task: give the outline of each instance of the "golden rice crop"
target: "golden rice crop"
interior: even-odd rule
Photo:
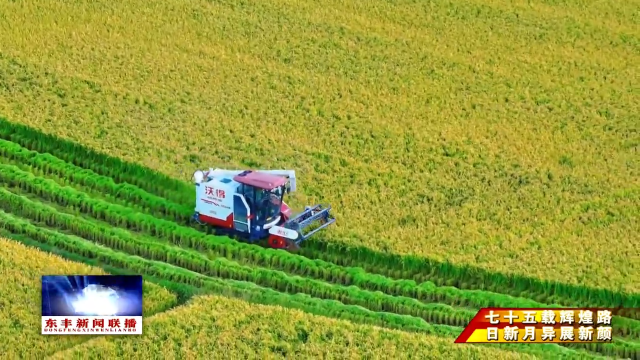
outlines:
[[[23,245],[15,241],[0,238],[0,276],[3,280],[0,284],[0,336],[3,340],[0,343],[0,353],[3,359],[31,359],[42,358],[57,351],[65,349],[90,339],[86,336],[44,336],[40,334],[41,296],[41,275],[67,275],[72,274],[95,275],[106,274],[102,270],[78,263],[71,262],[50,254]],[[146,314],[175,305],[176,301],[176,296],[165,289],[154,284],[145,282],[143,309]]]
[[[296,207],[321,201],[334,205],[339,224],[325,234],[332,241],[363,244],[379,250],[416,254],[503,271],[599,287],[638,291],[638,245],[637,133],[638,84],[632,64],[640,62],[634,12],[639,2],[602,1],[587,7],[573,0],[558,3],[484,0],[437,2],[359,2],[282,0],[231,2],[161,0],[140,1],[3,2],[0,6],[0,115],[187,179],[196,166],[219,167],[291,168],[297,170],[301,189],[292,202]]]
[[[497,359],[526,358],[530,356],[493,348],[458,345],[449,340],[362,325],[307,314],[300,311],[273,306],[255,305],[242,301],[215,296],[196,297],[191,303],[154,316],[145,323],[145,333],[139,337],[105,337],[91,341],[54,355],[52,359],[118,358],[171,359],[221,358],[248,359],[289,358],[358,359],[407,358],[411,356],[417,359],[433,358],[435,353],[444,358],[493,358]]]

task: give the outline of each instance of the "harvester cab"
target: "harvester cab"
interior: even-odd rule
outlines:
[[[284,201],[284,194],[296,191],[295,171],[275,170],[264,171],[211,169],[206,173],[199,170],[194,173],[194,180],[196,187],[196,205],[193,219],[200,224],[207,225],[218,233],[238,236],[251,242],[266,238],[270,247],[277,248],[297,249],[298,245],[320,230],[334,223],[335,219],[330,214],[330,206],[318,205],[307,207],[303,212],[292,217],[290,208]]]

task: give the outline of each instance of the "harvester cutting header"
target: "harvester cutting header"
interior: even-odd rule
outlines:
[[[210,169],[207,173],[197,169],[193,176],[196,192],[196,205],[193,219],[199,224],[209,226],[219,233],[237,236],[252,243],[267,238],[270,247],[292,250],[298,249],[299,244],[320,230],[334,223],[335,219],[329,213],[331,206],[318,205],[306,207],[304,211],[292,217],[290,207],[283,201],[285,193],[296,191],[296,179],[294,170],[236,170]]]

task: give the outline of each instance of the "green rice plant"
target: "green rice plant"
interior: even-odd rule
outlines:
[[[640,295],[605,289],[595,289],[587,286],[566,284],[518,275],[506,275],[474,267],[457,265],[409,255],[386,254],[368,248],[330,242],[320,237],[308,239],[300,253],[306,257],[320,259],[340,265],[354,267],[360,267],[371,273],[377,273],[397,279],[412,279],[418,282],[430,281],[440,286],[452,286],[464,289],[477,289],[503,293],[517,297],[526,297],[541,303],[556,303],[568,306],[590,306],[640,308]],[[90,169],[101,175],[114,178],[114,182],[129,182],[155,195],[164,197],[178,204],[193,203],[193,188],[185,183],[141,166],[124,162],[104,154],[99,154],[85,147],[40,132],[25,126],[12,123],[4,119],[0,119],[0,137],[17,143],[26,148],[40,152],[48,152],[59,158],[84,168]],[[627,310],[627,316],[638,318],[640,314]]]
[[[372,293],[355,287],[347,287],[304,278],[265,268],[249,268],[223,258],[211,260],[196,252],[170,246],[151,240],[135,237],[125,231],[91,223],[67,214],[58,213],[55,209],[36,203],[25,201],[25,206],[16,206],[21,197],[14,197],[15,201],[4,201],[11,196],[4,189],[0,189],[0,198],[5,209],[13,202],[16,213],[37,222],[48,221],[50,226],[60,227],[82,237],[119,251],[124,251],[130,254],[168,263],[210,276],[230,278],[235,280],[248,281],[284,292],[299,293],[307,293],[315,297],[337,300],[347,304],[354,304],[377,311],[384,311],[410,315],[420,317],[432,323],[441,323],[464,327],[471,319],[476,312],[465,310],[458,310],[446,305],[420,302],[414,299],[392,296],[379,292]]]
[[[152,193],[158,193],[162,196],[178,203],[182,203],[192,200],[188,195],[186,184],[137,165],[131,164],[118,159],[101,154],[74,143],[62,140],[54,136],[34,131],[26,126],[10,123],[5,119],[0,118],[0,138],[14,142],[26,148],[42,153],[49,153],[54,156],[85,169],[92,170],[99,174],[106,174],[119,183],[130,183]],[[152,182],[147,176],[154,173]]]
[[[66,230],[71,230],[76,234],[117,250],[124,250],[130,254],[165,262],[210,276],[230,278],[241,281],[248,281],[283,292],[298,293],[307,293],[315,297],[336,300],[346,304],[356,304],[372,310],[405,314],[420,317],[431,323],[465,326],[476,312],[463,310],[456,310],[450,307],[438,304],[424,304],[412,299],[391,296],[378,292],[371,293],[355,287],[346,287],[298,277],[291,277],[282,272],[267,269],[246,267],[222,258],[211,260],[198,253],[166,245],[134,236],[127,232],[119,229],[114,229],[82,219],[76,219],[70,215],[56,212],[53,208],[27,200],[20,204],[22,198],[0,189],[0,204],[11,204],[20,214],[36,221],[48,220]],[[607,346],[602,345],[598,347],[599,352],[622,353],[633,351],[638,344],[623,344]]]
[[[127,2],[1,2],[4,28],[0,35],[0,110],[16,121],[32,124],[42,130],[178,176],[181,167],[208,164],[238,167],[295,168],[303,188],[291,199],[294,206],[320,201],[333,203],[339,225],[311,240],[369,247],[362,257],[336,247],[312,256],[394,278],[506,293],[544,303],[622,305],[640,290],[632,249],[637,248],[637,163],[637,83],[632,64],[638,62],[635,4],[598,2],[585,6],[576,1],[516,2],[482,1],[458,2],[339,2],[248,1],[231,6],[229,2],[139,1]],[[419,262],[404,270],[400,262],[386,261],[385,253],[415,255]],[[574,285],[558,287],[526,278],[553,279]],[[575,243],[590,250],[573,257]],[[471,264],[507,275],[475,271]],[[334,277],[336,282],[349,284],[349,278]],[[107,162],[93,158],[95,168]],[[611,294],[592,290],[607,287]],[[62,157],[74,153],[63,147]],[[35,146],[47,146],[50,137]],[[87,154],[76,147],[75,156]]]
[[[66,250],[87,258],[100,261],[115,267],[125,269],[156,278],[183,283],[205,289],[213,293],[242,298],[248,301],[262,304],[283,306],[302,310],[314,314],[348,320],[358,323],[364,323],[453,338],[461,332],[462,328],[443,325],[432,325],[414,317],[383,312],[374,312],[358,306],[345,305],[337,301],[329,301],[311,297],[305,294],[290,295],[264,288],[252,283],[212,278],[163,263],[125,254],[91,243],[79,238],[38,227],[4,212],[0,212],[0,222],[11,231],[26,235],[30,238],[52,247]],[[550,344],[534,347],[520,344],[523,346],[502,345],[506,348],[516,348],[520,351],[541,354],[552,354],[558,358],[579,356],[591,359],[594,355]]]
[[[144,207],[178,221],[187,221],[194,212],[189,207],[179,206],[155,195],[149,193],[133,185],[126,183],[117,183],[111,178],[97,174],[91,170],[82,168],[59,159],[51,154],[42,154],[22,147],[15,143],[0,139],[0,155],[42,171],[44,175],[54,174],[63,178],[67,181],[88,187],[109,194],[127,201],[138,203]]]
[[[414,256],[383,253],[364,247],[355,247],[327,242],[320,236],[307,240],[299,253],[308,258],[320,259],[343,266],[364,268],[367,272],[382,274],[395,279],[411,279],[417,282],[432,282],[439,286],[450,286],[463,289],[475,289],[506,294],[516,297],[530,298],[533,302],[546,303],[554,303],[571,306],[623,307],[631,309],[640,307],[640,295],[568,284],[538,279],[517,275],[507,275],[489,271],[483,269],[444,263]],[[635,319],[640,319],[640,314],[629,310],[625,315]]]
[[[275,266],[287,271],[296,272],[295,269],[306,269],[301,275],[310,276],[318,278],[327,272],[314,269],[329,268],[332,276],[323,280],[356,285],[364,289],[375,291],[378,290],[401,296],[412,297],[425,301],[441,301],[446,298],[446,303],[455,304],[459,302],[477,307],[492,306],[514,306],[518,305],[530,307],[542,304],[531,301],[514,299],[496,294],[486,294],[483,301],[472,300],[480,298],[472,292],[438,288],[426,282],[419,287],[413,282],[397,281],[366,273],[358,269],[345,269],[326,262],[313,261],[285,252],[269,249],[264,249],[218,237],[215,242],[207,240],[208,236],[193,229],[180,227],[173,223],[162,220],[96,199],[92,199],[74,189],[60,187],[51,180],[37,178],[10,165],[0,165],[0,177],[16,183],[20,181],[9,174],[15,174],[20,179],[25,179],[29,184],[23,184],[39,194],[54,200],[64,198],[64,202],[70,202],[97,217],[118,226],[124,226],[172,241],[177,244],[203,250],[211,250],[222,256],[232,259],[243,259],[238,254],[254,254],[249,258],[266,260],[268,252],[276,256],[267,257],[273,261],[256,261],[260,266]],[[640,327],[637,322],[621,318],[617,318],[620,325],[616,331],[626,335],[640,334]],[[406,293],[401,290],[409,288]]]
[[[228,291],[227,295],[232,294],[243,297],[243,289],[263,289],[253,283],[216,279],[161,262],[149,260],[136,256],[121,253],[106,247],[89,242],[78,237],[63,234],[44,228],[38,227],[26,221],[2,211],[0,215],[0,222],[7,231],[26,235],[35,240],[86,257],[97,259],[116,267],[133,270],[143,274],[178,282],[183,282],[203,288],[212,289],[216,288],[221,293]],[[454,336],[457,330],[462,330],[444,326],[437,328],[440,333]],[[224,283],[241,285],[236,288],[225,289]],[[400,315],[380,313],[382,317],[391,316]],[[359,308],[364,310],[363,307],[351,306],[355,309]],[[407,316],[399,318],[412,318]],[[335,305],[339,303],[331,302]],[[430,328],[423,326],[424,329]]]

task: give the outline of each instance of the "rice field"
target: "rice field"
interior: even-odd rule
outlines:
[[[322,200],[333,204],[340,223],[325,240],[479,266],[502,272],[521,272],[551,280],[637,291],[638,245],[637,129],[638,93],[633,64],[638,62],[638,34],[634,29],[637,0],[610,7],[606,1],[582,9],[579,2],[542,3],[483,1],[434,3],[332,2],[223,2],[165,0],[122,2],[49,1],[4,3],[1,34],[3,83],[0,110],[4,116],[186,179],[197,166],[284,168],[298,170],[302,190],[295,200],[296,207]],[[591,250],[571,257],[577,242]]]
[[[229,358],[264,359],[298,357],[332,359],[380,359],[387,355],[396,358],[406,358],[408,354],[417,359],[431,358],[435,354],[449,358],[463,357],[470,359],[492,358],[501,359],[526,359],[535,357],[487,347],[456,346],[441,338],[407,333],[330,319],[276,306],[252,305],[244,302],[216,296],[207,296],[194,299],[192,303],[152,317],[147,322],[147,332],[141,340],[131,337],[102,337],[56,354],[50,359],[79,359],[117,356],[124,353],[132,356],[148,358],[185,359],[201,357],[205,354],[211,354],[210,358],[223,359]],[[162,340],[168,338],[175,341],[169,342]],[[206,318],[197,314],[207,314]]]
[[[621,3],[608,1],[586,4],[578,0],[536,2],[483,0],[439,2],[242,1],[17,1],[0,3],[0,164],[3,202],[0,218],[12,239],[85,262],[94,256],[116,268],[138,269],[150,277],[162,269],[163,283],[173,284],[182,298],[203,292],[245,299],[231,301],[236,307],[281,305],[314,314],[358,323],[358,330],[378,326],[446,338],[458,331],[475,309],[492,304],[639,306],[640,264],[638,158],[639,88],[636,63],[640,63],[637,0]],[[196,168],[296,169],[299,190],[287,201],[295,209],[320,202],[331,204],[338,223],[303,246],[301,256],[275,255],[195,233],[182,220],[193,207],[188,179]],[[589,356],[638,354],[638,316],[632,314],[621,323],[623,342],[615,348],[590,349]],[[60,138],[156,171],[149,176],[108,167],[116,161],[61,143]],[[311,356],[321,356],[326,349],[364,354],[341,343],[328,348],[289,348]],[[572,356],[574,349],[556,347],[529,354],[543,357]],[[97,340],[115,352],[133,342]],[[141,232],[140,213],[159,236]],[[302,299],[285,292],[292,287],[311,297]],[[228,345],[237,354],[249,354],[239,345]],[[57,218],[55,226],[43,226],[44,219]],[[28,134],[10,124],[30,125]],[[134,186],[121,192],[122,181]],[[249,275],[257,266],[262,277]]]

